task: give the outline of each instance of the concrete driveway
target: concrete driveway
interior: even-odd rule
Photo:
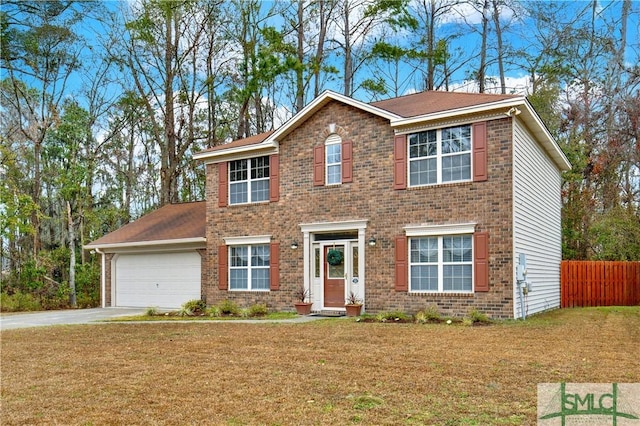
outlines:
[[[58,311],[47,311],[31,313],[21,313],[9,315],[4,315],[0,317],[0,330],[4,330],[33,327],[58,325],[77,324],[86,324],[102,320],[121,316],[140,315],[144,313],[145,309],[139,308],[92,308],[90,309],[64,310]]]

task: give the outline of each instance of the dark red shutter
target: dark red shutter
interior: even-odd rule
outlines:
[[[473,160],[472,158],[473,170],[473,181],[478,182],[488,180],[487,135],[487,129],[486,122],[479,122],[472,125]]]
[[[221,290],[228,290],[228,250],[226,245],[219,245],[218,248],[218,266],[219,288]]]
[[[475,289],[476,292],[485,292],[489,291],[489,247],[488,240],[490,235],[486,232],[478,232],[474,234],[474,267]]]
[[[218,163],[218,203],[219,207],[226,207],[228,200],[228,170],[227,172],[228,162]]]
[[[279,201],[279,154],[274,154],[270,156],[270,166],[269,170],[270,176],[270,202],[275,202]]]
[[[324,146],[325,145],[314,147],[313,172],[313,186],[323,186],[325,183],[324,171],[325,167],[324,159],[325,155],[325,150]]]
[[[399,190],[406,189],[407,185],[407,139],[406,135],[397,135],[394,139],[394,189]]]
[[[353,182],[353,169],[352,146],[352,141],[342,141],[342,183],[348,183]]]
[[[270,290],[274,291],[279,290],[279,243],[274,242],[270,244]]]
[[[397,236],[395,239],[395,290],[399,292],[404,292],[408,291],[408,258],[407,254],[408,250],[407,245],[407,238],[404,236]]]

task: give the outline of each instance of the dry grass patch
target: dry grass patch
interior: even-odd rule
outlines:
[[[640,308],[561,310],[524,322],[510,322],[484,327],[433,325],[358,323],[339,319],[300,324],[177,323],[117,324],[40,328],[2,331],[2,411],[0,422],[4,425],[41,424],[203,424],[223,425],[428,424],[438,425],[471,424],[536,424],[536,384],[544,382],[640,382],[636,353],[640,344]]]

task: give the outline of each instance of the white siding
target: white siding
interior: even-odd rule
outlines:
[[[561,222],[561,172],[527,130],[515,119],[514,125],[514,266],[519,264],[518,258],[520,253],[526,254],[527,272],[527,281],[532,289],[525,298],[525,314],[529,315],[548,309],[559,307],[560,303]],[[518,318],[522,317],[520,296],[514,272],[514,316]]]

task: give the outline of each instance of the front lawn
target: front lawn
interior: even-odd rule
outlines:
[[[637,353],[640,346],[640,307],[618,308],[566,309],[531,318],[525,322],[509,321],[484,327],[438,324],[367,323],[341,319],[298,324],[211,322],[165,323],[111,323],[96,325],[53,327],[1,331],[1,425],[44,424],[86,425],[117,424],[308,425],[348,424],[431,425],[536,424],[536,384],[546,382],[640,382]]]

